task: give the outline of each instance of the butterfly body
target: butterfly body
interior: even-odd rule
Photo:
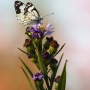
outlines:
[[[33,4],[29,2],[25,5],[23,2],[19,1],[15,1],[14,8],[15,6],[16,15],[18,22],[22,24],[23,25],[30,25],[42,23],[43,17],[42,19],[38,11]]]

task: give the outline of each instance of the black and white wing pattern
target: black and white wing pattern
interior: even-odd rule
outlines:
[[[18,22],[22,24],[23,25],[30,25],[37,24],[42,22],[42,19],[39,13],[32,3],[28,2],[26,5],[22,2],[20,1],[15,1],[14,8],[15,6],[16,15]]]

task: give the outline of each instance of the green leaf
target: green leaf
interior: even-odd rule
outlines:
[[[62,54],[59,61],[56,69],[52,77],[50,82],[51,84],[50,89],[51,87],[51,90],[53,89],[52,88],[54,81],[55,77],[57,73],[57,71],[59,67],[61,61],[64,54]]]
[[[66,61],[61,75],[60,80],[58,84],[58,89],[56,90],[65,90],[66,82],[66,67],[67,59]]]
[[[32,90],[35,90],[30,80],[30,79],[27,74],[25,70],[21,67],[21,68],[25,75],[28,81],[30,86],[31,86]]]
[[[26,64],[25,64],[21,58],[19,56],[19,58],[27,70],[31,76],[32,78],[33,76],[33,74]],[[35,85],[37,89],[38,90],[39,90],[39,88],[37,84],[35,82]]]
[[[66,43],[62,45],[62,47],[52,56],[54,57],[62,50]]]
[[[33,76],[33,74],[26,64],[25,64],[21,58],[19,56],[19,58],[27,70],[31,76],[32,78]]]
[[[64,54],[64,52],[61,56],[57,66],[57,71],[59,67]]]
[[[18,48],[19,50],[26,54],[28,53],[22,50],[23,49]]]

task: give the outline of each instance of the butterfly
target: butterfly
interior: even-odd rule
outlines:
[[[19,1],[15,1],[14,5],[16,13],[16,15],[18,22],[22,24],[23,25],[30,25],[42,23],[43,18],[41,17],[38,11],[35,7],[31,2],[27,2],[26,6],[23,2]]]

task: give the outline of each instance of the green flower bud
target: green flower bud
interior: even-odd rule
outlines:
[[[50,45],[50,42],[48,40],[44,43],[43,47],[44,45],[43,49],[44,47],[44,50],[48,50]]]
[[[43,88],[43,80],[39,80],[35,81],[39,87],[39,88]]]
[[[57,90],[58,88],[58,83],[55,83],[55,89]]]
[[[35,58],[30,58],[30,59],[33,63],[37,63],[37,59]]]
[[[50,45],[49,50],[50,54],[55,54],[57,50],[57,48],[55,48],[51,46]]]
[[[33,45],[26,47],[27,51],[30,52],[34,53],[35,55],[35,49]]]
[[[50,64],[50,59],[42,59],[46,67],[47,66]]]

